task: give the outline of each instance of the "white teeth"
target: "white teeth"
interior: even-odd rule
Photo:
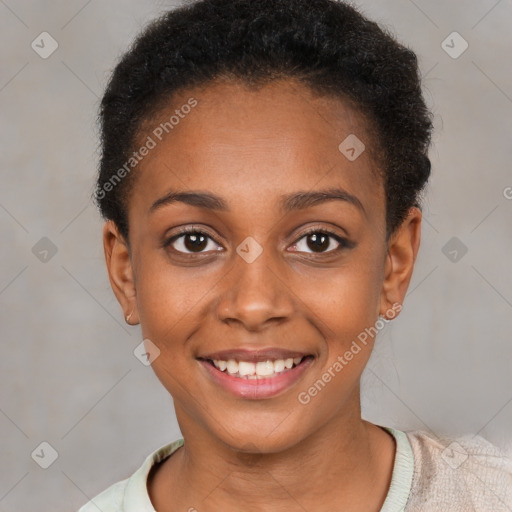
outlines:
[[[302,361],[303,357],[262,361],[255,363],[247,361],[238,361],[231,359],[226,361],[224,360],[213,360],[214,366],[221,371],[227,371],[231,375],[251,379],[255,379],[274,376],[292,368],[294,364],[297,365]]]
[[[256,366],[255,363],[250,362],[240,361],[238,364],[238,372],[240,376],[249,375],[254,375]]]
[[[261,362],[256,363],[256,374],[259,376],[265,376],[272,375],[274,372],[274,363],[271,361],[265,361]]]
[[[285,367],[285,361],[283,360],[278,360],[274,361],[274,372],[279,373],[284,371]]]
[[[227,361],[226,365],[228,373],[233,374],[239,373],[238,372],[238,363],[235,361],[231,359]]]

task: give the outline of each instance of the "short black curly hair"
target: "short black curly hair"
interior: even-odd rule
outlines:
[[[432,129],[432,116],[423,99],[417,58],[414,52],[401,44],[385,29],[369,20],[352,5],[337,0],[198,0],[166,12],[147,26],[116,65],[101,102],[99,120],[101,127],[101,159],[94,197],[103,218],[113,220],[127,243],[129,232],[127,206],[135,174],[130,173],[117,183],[114,176],[130,158],[141,128],[178,91],[197,86],[206,86],[218,77],[227,77],[250,85],[267,83],[281,78],[295,79],[319,95],[327,94],[351,103],[363,115],[370,132],[375,134],[375,147],[379,149],[379,169],[383,179],[386,197],[386,229],[388,238],[403,221],[412,206],[420,207],[419,197],[430,175],[431,166],[428,154]]]

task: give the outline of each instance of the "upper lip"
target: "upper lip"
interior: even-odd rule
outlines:
[[[265,349],[252,350],[246,349],[229,349],[206,354],[199,356],[198,359],[211,360],[222,360],[226,361],[230,359],[240,361],[258,362],[263,361],[281,359],[285,360],[290,358],[303,357],[309,355],[311,355],[304,352],[287,350],[278,348],[269,348]]]

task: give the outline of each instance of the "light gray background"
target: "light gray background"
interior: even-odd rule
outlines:
[[[107,278],[101,241],[102,222],[91,201],[98,156],[95,117],[102,91],[117,58],[145,23],[173,4],[169,2],[124,0],[28,1],[0,0],[0,68],[1,156],[0,221],[1,243],[0,284],[0,322],[3,355],[0,359],[0,512],[73,511],[107,486],[130,475],[155,448],[180,437],[171,399],[149,368],[142,365],[132,352],[141,341],[140,329],[126,325]],[[510,264],[512,249],[512,199],[512,140],[512,4],[510,0],[449,1],[364,0],[358,3],[367,15],[391,29],[399,39],[417,52],[423,73],[426,98],[435,115],[435,133],[431,156],[434,171],[425,204],[422,246],[402,315],[380,333],[378,343],[364,376],[363,401],[365,419],[384,425],[452,435],[479,434],[506,450],[512,440],[512,274]],[[30,46],[42,31],[50,32],[60,46],[48,59],[42,59]],[[58,459],[47,469],[40,468],[30,455],[45,440],[58,452]],[[455,60],[440,45],[455,30],[469,43],[469,48]],[[42,237],[47,237],[57,246],[57,253],[44,264],[31,250]],[[469,250],[458,262],[452,262],[441,250],[452,237],[457,237]]]

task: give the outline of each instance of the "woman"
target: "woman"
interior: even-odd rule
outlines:
[[[361,419],[360,379],[380,328],[400,313],[420,244],[421,219],[420,196],[430,175],[429,147],[432,121],[423,99],[415,54],[347,4],[330,0],[202,0],[166,13],[147,27],[117,65],[101,103],[102,157],[95,198],[106,221],[103,238],[110,283],[130,325],[141,324],[146,358],[173,399],[182,438],[157,449],[130,478],[114,484],[82,508],[79,512],[206,511],[325,511],[512,510],[510,461],[482,437],[443,440],[421,431],[404,432]]]

